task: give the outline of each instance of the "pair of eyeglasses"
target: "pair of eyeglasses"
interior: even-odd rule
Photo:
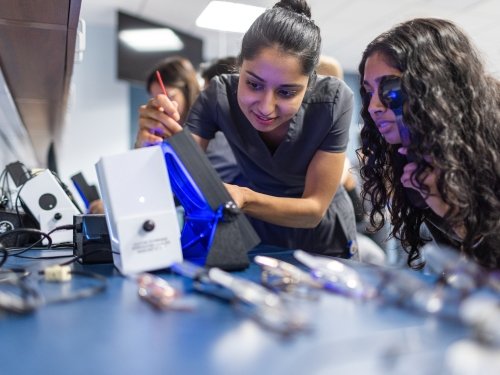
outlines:
[[[382,77],[378,89],[378,93],[380,100],[385,107],[391,109],[394,113],[396,115],[398,128],[400,134],[401,142],[404,147],[409,147],[411,143],[411,137],[409,128],[404,124],[402,119],[403,111],[403,106],[407,98],[403,91],[400,77],[398,76],[389,75]]]
[[[319,282],[325,290],[357,300],[374,300],[399,306],[416,312],[456,319],[458,315],[458,310],[461,300],[461,295],[443,285],[428,283],[412,271],[396,269],[380,266],[353,263],[348,265],[341,260],[327,257],[309,254],[298,249],[294,254],[295,258],[310,268],[312,277]]]
[[[273,258],[265,256],[255,256],[254,261],[262,268],[261,278],[263,284],[274,290],[286,292],[295,292],[300,289],[302,293],[314,293],[315,290],[321,289],[325,289],[331,292],[355,298],[372,298],[376,291],[363,281],[357,271],[335,259],[326,257],[309,254],[301,250],[296,250],[293,255],[298,261],[309,268],[309,273],[292,264]]]
[[[411,270],[383,268],[374,266],[374,270],[379,279],[377,288],[378,290],[378,299],[383,302],[392,304],[420,314],[431,315],[454,320],[458,319],[459,306],[462,299],[461,294],[439,283],[434,284],[427,281],[419,274]]]
[[[44,303],[44,300],[39,291],[38,288],[34,287],[27,279],[27,277],[30,273],[23,269],[0,269],[0,311],[4,310],[19,313],[28,313],[34,311]]]
[[[496,293],[500,293],[500,272],[487,270],[482,267],[473,260],[453,249],[446,246],[429,243],[423,247],[422,252],[427,266],[436,274],[440,276],[439,280],[456,289],[465,294],[469,294],[482,287],[487,288]]]
[[[201,267],[189,262],[184,261],[183,263],[177,263],[172,266],[172,270],[179,274],[190,278],[194,280],[193,285],[198,292],[214,296],[232,303],[262,325],[278,333],[287,335],[303,330],[308,329],[308,323],[305,317],[295,311],[285,303],[279,295],[252,281],[235,276],[227,272],[215,267],[208,269]]]
[[[398,115],[402,114],[403,105],[406,99],[401,86],[401,78],[397,76],[390,75],[382,77],[379,85],[378,94],[381,101],[386,107],[394,111]]]
[[[310,268],[310,273],[314,280],[321,284],[322,288],[338,294],[357,299],[370,299],[375,297],[376,293],[376,289],[365,280],[358,271],[336,259],[323,256],[313,255],[301,250],[296,250],[293,255],[298,261]]]
[[[471,296],[465,299],[460,308],[460,316],[463,322],[472,328],[475,337],[478,341],[487,346],[498,348],[500,347],[500,299],[492,296],[480,295],[482,296]]]
[[[261,267],[261,283],[265,286],[272,290],[303,298],[313,299],[317,299],[319,296],[317,292],[322,287],[320,282],[316,280],[307,272],[292,264],[271,257],[260,255],[256,255],[253,261]]]
[[[138,276],[136,280],[138,285],[138,295],[143,299],[151,304],[155,307],[161,310],[177,310],[190,311],[194,309],[195,305],[193,301],[186,299],[181,291],[175,288],[165,280],[152,274],[144,273]]]

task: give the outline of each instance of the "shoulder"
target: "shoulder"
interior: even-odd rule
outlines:
[[[223,74],[214,77],[211,80],[208,87],[204,92],[206,92],[210,95],[216,94],[229,96],[232,94],[236,94],[238,85],[239,78],[239,74]]]
[[[237,101],[236,97],[237,93],[238,81],[239,76],[235,74],[223,74],[212,78],[207,88],[202,90],[191,110],[192,111],[201,111],[199,110],[209,111],[214,113],[219,112],[219,108],[223,108],[225,110]]]
[[[317,75],[315,80],[310,85],[303,102],[310,103],[333,103],[345,100],[353,100],[353,91],[346,85],[344,81],[332,76],[327,76]]]
[[[225,75],[215,76],[210,82],[208,87],[201,92],[194,104],[190,109],[186,124],[192,132],[206,139],[212,139],[218,130],[225,132],[231,127],[233,108],[237,108],[237,95],[238,75]]]
[[[216,116],[225,116],[231,112],[231,108],[237,106],[237,94],[239,75],[237,74],[222,74],[211,79],[209,86],[204,90],[202,92],[200,96],[205,106],[209,105],[212,111],[218,115]]]

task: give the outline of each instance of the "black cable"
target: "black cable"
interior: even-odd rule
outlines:
[[[67,296],[62,297],[49,300],[46,300],[46,303],[55,303],[66,302],[75,300],[83,298],[87,298],[95,295],[103,291],[107,288],[107,279],[103,276],[99,274],[93,272],[77,270],[71,270],[69,273],[73,275],[81,276],[93,279],[99,281],[98,285],[82,289]],[[43,270],[38,272],[41,275],[45,275],[45,271]]]
[[[29,272],[25,270],[17,269],[7,270],[7,271],[16,275],[14,278],[9,277],[1,281],[1,284],[18,288],[19,290],[18,294],[13,293],[8,290],[5,292],[0,289],[0,309],[2,309],[18,313],[25,313],[30,312],[36,309],[41,305],[43,301],[41,296],[36,288],[34,288],[27,283]]]
[[[68,261],[61,264],[60,263],[61,266],[68,265],[69,265],[79,260],[89,256],[90,255],[103,252],[107,252],[109,251],[115,254],[120,254],[117,252],[113,251],[109,249],[98,249],[79,255]]]
[[[48,238],[49,242],[48,246],[43,250],[52,250],[57,247],[63,247],[64,244],[65,249],[69,247],[73,248],[73,243],[68,242],[63,244],[59,244],[52,246],[52,243],[50,235],[56,231],[61,230],[65,230],[74,229],[74,225],[69,224],[67,225],[63,225],[55,228],[49,232],[45,233],[37,229],[31,228],[21,228],[10,231],[0,235],[0,239],[15,231],[20,232],[29,232],[34,233],[41,234],[43,237],[34,243],[29,246],[25,248],[21,248],[9,249],[18,252],[14,253],[8,251],[10,250],[3,248],[0,241],[0,246],[4,249],[5,253],[0,263],[0,267],[4,264],[8,256],[12,256],[24,259],[40,260],[55,259],[59,259],[71,257],[74,255],[67,255],[49,256],[51,257],[43,256],[37,257],[25,256],[21,255],[34,247],[41,242],[44,238]]]
[[[73,256],[74,255],[63,255],[51,257],[34,257],[24,256],[20,255],[31,249],[35,246],[41,241],[44,239],[42,237],[41,239],[37,241],[33,244],[28,247],[17,253],[11,255],[13,256],[25,259],[32,259],[36,260],[49,259],[56,259],[65,258]],[[65,230],[74,229],[75,226],[71,224],[69,224],[65,225],[59,226],[53,229],[46,234],[50,239],[50,235],[55,232],[61,230]],[[53,249],[51,240],[49,244],[45,250],[49,250]],[[62,244],[60,244],[54,246],[59,246]],[[70,243],[68,244],[72,245],[74,244]]]
[[[65,224],[67,225],[63,225],[56,227],[47,233],[50,235],[56,231],[63,230],[72,230],[76,227],[72,224]]]
[[[74,244],[75,243],[67,241],[69,242],[64,242],[52,245],[51,250],[55,250],[61,248],[66,248],[64,249],[70,248],[74,248]]]
[[[9,255],[15,256],[19,255],[31,249],[39,243],[45,238],[48,240],[48,248],[50,248],[52,244],[52,239],[49,234],[46,233],[38,229],[30,228],[19,228],[0,234],[0,243],[3,238],[16,233],[20,233],[22,232],[29,233],[38,234],[42,236],[39,240],[34,243],[26,248],[15,254],[11,254]]]
[[[64,192],[76,208],[80,214],[84,214],[83,213],[80,207],[76,201],[72,193],[69,189],[67,185],[64,183],[62,181],[57,174],[53,171],[49,169],[49,170],[52,174]]]
[[[10,233],[17,230],[20,231],[37,231],[34,233],[38,233],[42,235],[42,237],[34,243],[15,254],[10,254],[10,255],[21,258],[32,259],[49,259],[42,257],[24,257],[20,255],[31,249],[40,243],[45,238],[47,238],[49,242],[45,250],[50,250],[52,246],[52,240],[50,235],[56,231],[61,230],[65,230],[74,229],[74,225],[67,224],[69,225],[64,225],[57,227],[53,229],[47,233],[41,231],[41,230],[30,228],[22,228],[13,230],[5,233],[5,234]],[[66,256],[60,256],[63,257],[68,257]],[[0,238],[1,240],[1,235]]]
[[[74,256],[72,254],[70,255],[49,256],[32,257],[28,256],[20,255],[17,254],[13,256],[23,259],[40,260],[60,259]]]
[[[2,253],[2,257],[0,261],[0,268],[4,265],[7,260],[7,259],[9,255],[8,251],[4,248],[4,247],[0,242],[0,252]]]
[[[10,235],[17,233],[23,233],[21,232],[27,233],[38,234],[44,237],[37,241],[28,248],[29,249],[33,247],[45,238],[47,239],[49,243],[48,245],[49,249],[52,244],[52,240],[49,234],[46,233],[38,229],[32,228],[17,228],[1,234],[0,235],[0,240]],[[26,251],[26,249],[22,251]]]
[[[0,291],[0,308],[19,313],[23,313],[30,312],[38,308],[43,302],[41,295],[38,290],[28,285],[27,280],[29,273],[26,269],[14,268],[9,270],[0,270],[0,275],[13,273],[17,275],[15,278],[0,279],[0,283],[11,285],[19,288],[19,295],[6,292]],[[55,303],[72,301],[77,299],[90,297],[104,291],[107,287],[107,279],[103,276],[93,272],[74,270],[70,270],[69,274],[77,276],[81,276],[93,279],[98,281],[98,285],[93,286],[79,290],[71,294],[45,301],[45,303]],[[37,233],[43,236],[41,239],[30,246],[13,255],[21,258],[32,259],[53,259],[71,256],[73,255],[49,257],[32,257],[19,255],[32,248],[44,238],[47,238],[49,243],[47,249],[51,249],[52,241],[50,234],[58,230],[73,229],[74,225],[65,225],[52,229],[48,234],[37,229],[29,228],[16,229],[0,235],[0,239],[17,232],[26,232]],[[3,246],[0,241],[0,251],[3,255],[0,261],[0,269],[6,261],[10,254]],[[52,267],[64,267],[78,260],[83,256],[75,257],[69,261]],[[42,270],[37,274],[45,276],[46,270]],[[95,250],[100,252],[101,250]]]
[[[51,259],[64,258],[68,257],[73,256],[73,248],[57,248],[53,247],[49,249],[43,248],[33,248],[29,249],[16,247],[14,248],[7,248],[9,256],[13,256],[18,258],[27,259]],[[71,255],[65,255],[43,256],[26,256],[20,255],[28,250],[42,250],[48,252],[56,253],[64,251],[71,251],[72,253]]]
[[[0,270],[0,276],[3,275],[8,275],[13,273],[17,275],[19,276],[17,277],[25,277],[29,276],[30,272],[27,269],[23,268],[19,268],[16,267],[12,268]],[[0,279],[0,283],[2,281],[1,277]]]
[[[9,180],[6,178],[7,174],[7,170],[5,167],[4,169],[0,175],[1,195],[0,207],[6,208],[7,204],[7,202],[11,202],[8,196],[7,195],[8,190],[6,188],[6,182]],[[4,200],[4,196],[7,201],[5,203]]]

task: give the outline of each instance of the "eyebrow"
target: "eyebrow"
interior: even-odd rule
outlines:
[[[387,75],[383,75],[378,77],[374,80],[375,82],[375,83],[379,84],[382,79],[383,78],[388,76],[392,76],[389,74],[385,74]],[[363,81],[363,86],[369,86],[370,88],[372,87],[370,83],[368,81],[364,80]]]
[[[290,88],[300,89],[304,87],[304,85],[300,84],[281,84],[283,85],[279,85],[279,87]],[[256,74],[250,71],[246,70],[245,71],[245,72],[261,82],[266,82],[265,80]]]

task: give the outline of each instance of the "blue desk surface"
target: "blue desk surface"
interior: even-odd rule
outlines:
[[[444,354],[451,343],[469,335],[467,329],[460,324],[420,315],[392,306],[384,306],[369,302],[361,303],[339,296],[323,293],[318,301],[303,301],[312,317],[312,330],[286,338],[263,328],[257,323],[223,302],[200,294],[191,294],[199,306],[192,312],[158,311],[138,297],[136,282],[123,277],[110,265],[74,265],[107,276],[108,286],[105,292],[86,299],[65,303],[44,305],[32,314],[22,315],[0,312],[0,374],[202,374],[418,374],[444,374]],[[166,271],[156,274],[189,292],[190,281]],[[50,261],[32,261],[10,258],[6,266],[24,266],[41,268]],[[258,281],[260,273],[259,267],[252,263],[248,269],[238,274]],[[264,247],[259,252],[286,260],[292,259],[291,252],[284,251],[268,253]]]

